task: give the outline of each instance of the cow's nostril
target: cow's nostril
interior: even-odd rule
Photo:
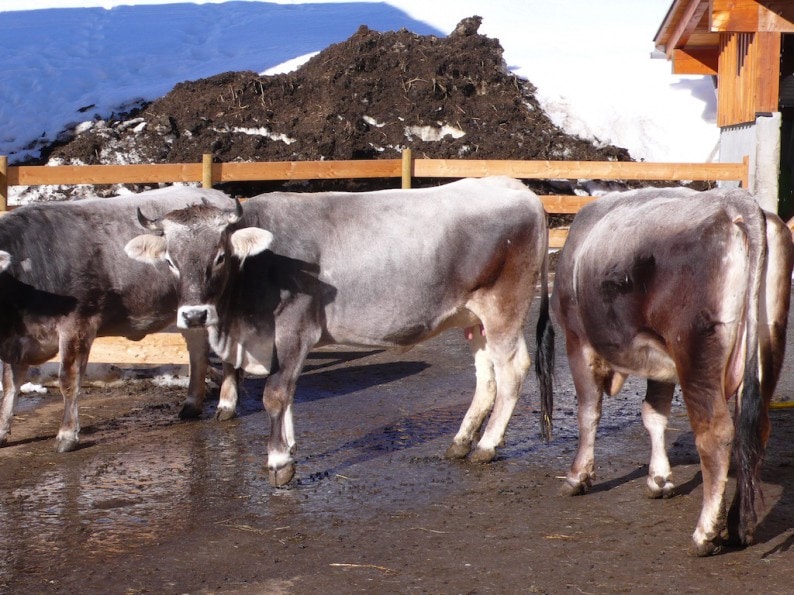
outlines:
[[[183,318],[187,326],[191,327],[196,326],[202,326],[206,324],[207,318],[207,313],[206,309],[197,309],[193,310],[187,310],[182,312]]]

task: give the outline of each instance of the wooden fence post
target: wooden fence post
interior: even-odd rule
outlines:
[[[213,185],[212,174],[212,169],[213,161],[212,154],[207,154],[203,154],[202,167],[202,187],[211,189]]]
[[[750,163],[748,155],[745,155],[742,160],[744,165],[744,171],[743,176],[740,182],[740,187],[746,190],[750,190],[749,189]]]
[[[407,189],[411,188],[413,165],[411,150],[410,148],[405,148],[402,153],[402,188]]]
[[[4,155],[0,155],[0,213],[7,211],[8,207],[8,187],[7,166],[8,158]]]

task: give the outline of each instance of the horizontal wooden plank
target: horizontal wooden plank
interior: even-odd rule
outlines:
[[[119,337],[100,337],[95,340],[90,353],[90,363],[101,363],[134,366],[138,365],[189,364],[189,359],[185,342],[181,334],[169,332],[150,334],[139,341],[132,341]],[[58,361],[57,357],[51,361]]]
[[[53,166],[13,166],[8,168],[8,185],[60,185],[97,184],[150,183],[201,182],[201,164],[133,164],[131,165],[75,165]]]
[[[505,175],[522,179],[590,179],[635,180],[743,180],[747,170],[745,163],[671,163],[588,161],[544,161],[419,159],[414,161],[413,175],[417,177],[482,177],[492,175]]]
[[[585,205],[597,199],[597,197],[589,196],[553,195],[541,195],[540,198],[547,213],[562,214],[575,214]]]
[[[214,182],[281,180],[292,180],[362,178],[397,177],[401,175],[402,160],[398,159],[380,160],[319,161],[299,162],[268,162],[252,163],[238,162],[213,164],[212,169]]]
[[[680,50],[674,50],[672,58],[672,73],[678,75],[699,75],[716,76],[718,73],[719,47],[711,48],[687,48]]]
[[[761,32],[771,32],[790,33],[794,32],[794,4],[789,0],[712,0],[711,30],[722,32],[744,32],[748,33]]]
[[[743,180],[747,174],[747,166],[743,163],[660,163],[638,162],[483,160],[418,159],[412,163],[412,176],[417,177],[456,178],[506,175],[523,179],[622,179],[645,180]],[[45,166],[9,166],[7,176],[9,185],[36,185],[198,182],[202,180],[202,164],[138,164],[134,165]],[[212,165],[213,182],[267,180],[401,177],[402,160],[397,159],[383,160],[246,163],[218,163]]]
[[[549,248],[562,248],[567,238],[568,232],[568,228],[554,228],[549,230]]]

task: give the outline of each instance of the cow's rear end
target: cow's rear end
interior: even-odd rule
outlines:
[[[750,543],[755,522],[754,496],[769,425],[766,409],[781,368],[789,302],[793,246],[778,217],[764,213],[744,191],[713,191],[701,193],[680,189],[647,189],[603,198],[578,214],[557,267],[552,306],[566,334],[566,345],[579,403],[580,444],[563,491],[570,494],[587,492],[594,478],[594,443],[603,393],[616,394],[629,374],[649,379],[641,416],[651,438],[652,452],[647,487],[650,497],[668,497],[675,490],[663,440],[675,385],[680,384],[700,456],[704,485],[703,509],[693,537],[695,554],[704,555],[715,552],[727,536],[733,542]],[[724,495],[732,445],[737,463],[737,493],[726,525]],[[738,412],[735,427],[727,402],[736,393]]]

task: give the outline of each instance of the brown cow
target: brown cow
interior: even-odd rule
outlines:
[[[641,416],[651,438],[652,452],[647,483],[650,497],[667,497],[675,490],[663,440],[675,384],[680,384],[701,461],[704,494],[702,510],[693,538],[693,554],[706,555],[716,552],[722,542],[751,544],[756,521],[754,503],[769,427],[768,406],[782,366],[794,252],[789,230],[777,216],[762,211],[747,192],[740,190],[714,190],[702,193],[680,189],[649,189],[609,195],[585,207],[575,218],[557,267],[552,302],[553,311],[565,331],[567,351],[578,400],[579,447],[562,492],[573,495],[586,492],[594,479],[594,443],[603,393],[616,394],[630,373],[649,379]],[[737,492],[726,520],[724,496],[733,441],[737,467]],[[736,424],[726,401],[736,393]]]

